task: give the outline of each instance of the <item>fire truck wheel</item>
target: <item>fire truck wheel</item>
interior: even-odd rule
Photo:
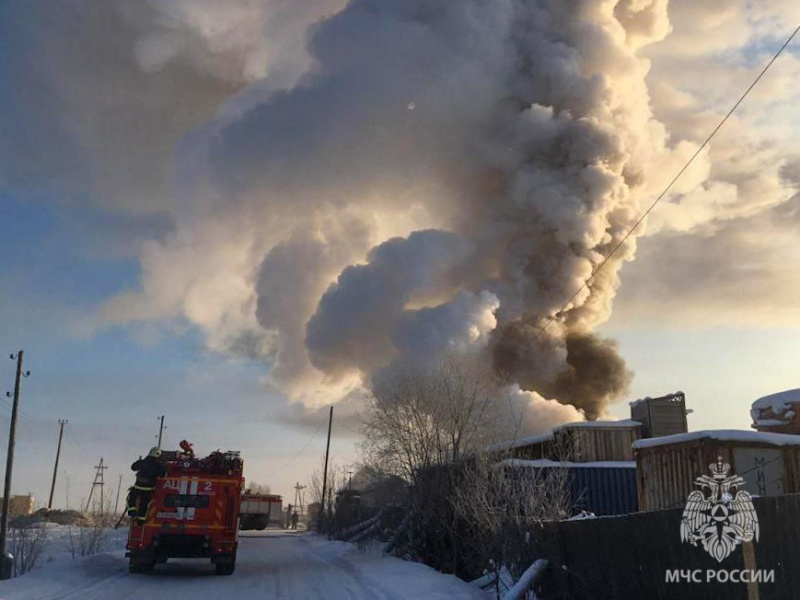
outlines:
[[[215,571],[217,575],[233,575],[235,568],[235,560],[234,562],[224,563],[215,563]]]

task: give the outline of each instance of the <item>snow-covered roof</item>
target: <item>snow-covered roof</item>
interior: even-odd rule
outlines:
[[[793,404],[800,403],[800,388],[798,388],[765,396],[752,403],[752,410],[758,410],[770,408],[774,414],[781,414]]]
[[[548,432],[531,436],[524,437],[494,444],[487,449],[490,451],[503,451],[545,442],[552,440],[555,432],[562,429],[573,428],[617,429],[622,428],[636,428],[642,425],[640,422],[631,420],[605,420],[601,421],[581,421],[566,423],[556,427]]]
[[[515,467],[538,468],[550,468],[554,467],[569,468],[636,468],[636,461],[605,461],[583,462],[577,462],[555,461],[547,459],[528,460],[518,459],[506,459],[500,462],[506,466]]]
[[[723,442],[732,442],[755,443],[777,446],[800,445],[800,435],[783,434],[736,430],[704,430],[693,432],[638,440],[633,443],[634,449],[639,449],[677,444],[706,439]]]

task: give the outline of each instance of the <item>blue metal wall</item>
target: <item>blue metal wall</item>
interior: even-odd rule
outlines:
[[[638,503],[636,473],[636,469],[632,467],[620,467],[566,466],[567,472],[567,482],[575,513],[585,510],[593,513],[598,516],[610,516],[638,512]],[[539,471],[545,474],[554,467],[536,467]]]
[[[589,511],[599,516],[617,515],[638,512],[638,502],[636,476],[636,469],[628,467],[611,468],[605,467],[570,467],[568,471],[568,483],[572,500],[575,504],[576,511],[584,510]]]

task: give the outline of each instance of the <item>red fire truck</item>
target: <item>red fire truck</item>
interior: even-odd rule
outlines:
[[[238,452],[215,452],[202,459],[194,458],[193,454],[163,451],[161,457],[167,467],[167,477],[158,480],[144,520],[131,519],[126,555],[129,559],[129,570],[133,573],[149,572],[157,564],[166,563],[169,558],[210,558],[218,575],[229,575],[234,572],[238,539],[238,524],[243,484],[243,462]]]
[[[254,494],[248,490],[243,494],[241,502],[240,523],[239,525],[241,530],[263,530],[267,528],[270,523],[281,527],[283,526],[282,503],[282,496],[270,494]]]

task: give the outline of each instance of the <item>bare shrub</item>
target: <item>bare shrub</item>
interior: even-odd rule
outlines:
[[[22,575],[34,569],[49,541],[48,531],[41,520],[27,518],[29,519],[19,519],[10,529],[10,552],[14,557],[13,576]]]
[[[532,540],[536,536],[537,528],[542,522],[560,520],[568,516],[571,504],[567,484],[567,471],[556,463],[546,470],[532,468],[512,459],[500,460],[490,458],[484,454],[476,456],[461,472],[461,479],[451,498],[457,515],[463,519],[472,533],[468,540],[474,554],[479,556],[485,566],[494,576],[496,597],[500,599],[500,575],[504,567],[517,577],[529,566]]]
[[[88,556],[99,553],[102,549],[107,535],[107,530],[100,521],[93,521],[89,526],[69,526],[67,534],[67,546],[72,558]]]
[[[107,498],[102,507],[98,501],[94,505],[92,514],[85,515],[87,523],[75,526],[69,526],[67,533],[67,546],[72,558],[88,556],[99,553],[103,550],[110,528],[114,526],[118,517],[113,513],[111,499]]]

